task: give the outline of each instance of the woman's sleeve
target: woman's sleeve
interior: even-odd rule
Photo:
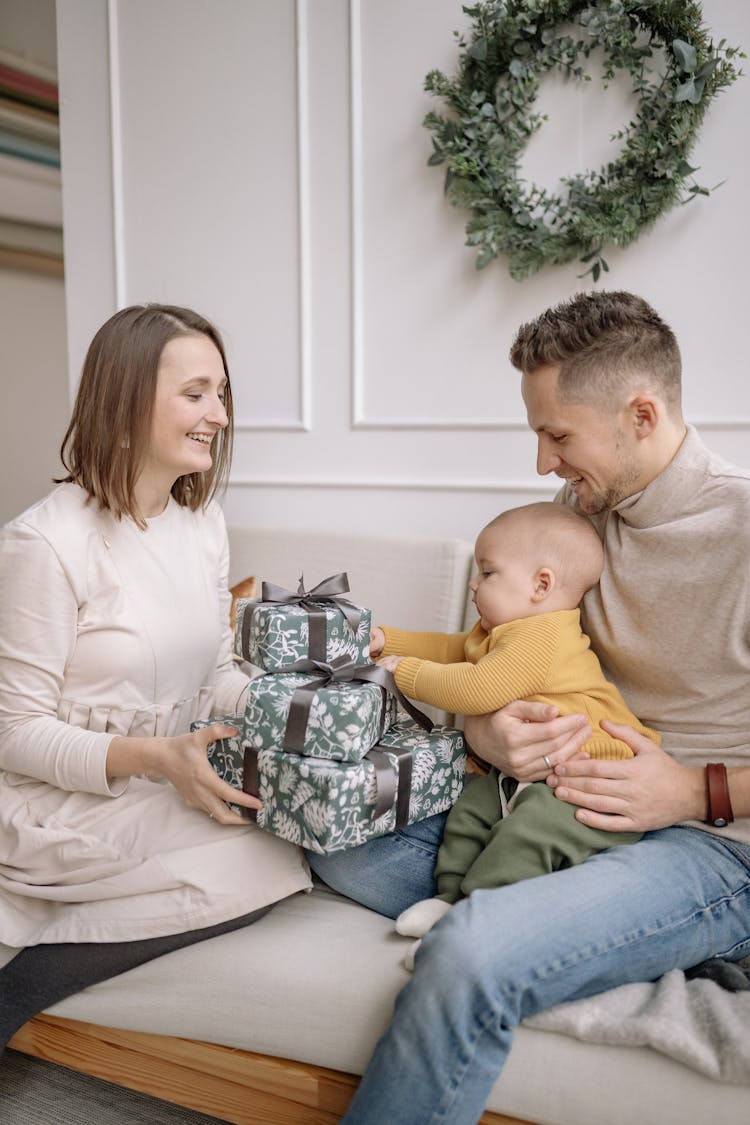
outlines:
[[[76,643],[78,608],[75,592],[57,553],[42,535],[21,523],[7,526],[0,538],[0,749],[0,769],[38,779],[68,791],[83,791],[112,796],[116,790],[106,782],[106,751],[113,735],[85,730],[57,719],[65,670]],[[117,793],[124,787],[118,782]]]
[[[230,716],[243,714],[245,701],[249,679],[241,670],[233,657],[233,638],[230,622],[231,596],[228,586],[229,560],[229,545],[223,513],[219,509],[219,534],[221,538],[218,572],[219,607],[222,627],[221,641],[217,662],[213,714]]]

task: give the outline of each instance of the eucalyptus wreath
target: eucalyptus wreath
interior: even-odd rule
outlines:
[[[625,247],[676,204],[711,192],[694,181],[689,157],[710,101],[740,76],[735,60],[746,56],[723,39],[715,46],[702,20],[701,4],[687,0],[487,0],[462,9],[471,21],[471,33],[455,33],[459,49],[458,72],[452,78],[434,69],[425,78],[425,89],[443,100],[447,113],[428,112],[423,124],[432,132],[431,165],[446,164],[445,193],[453,205],[472,212],[466,227],[467,245],[478,248],[476,267],[481,270],[501,254],[507,257],[511,276],[519,281],[545,266],[580,259],[595,282],[609,267],[602,253],[607,246]],[[601,48],[604,60],[602,79],[606,87],[620,70],[629,73],[637,105],[635,116],[613,139],[622,142],[618,157],[600,168],[560,179],[557,193],[523,181],[519,162],[528,141],[547,119],[534,109],[540,81],[555,69],[574,81],[591,81],[582,64],[595,48]]]

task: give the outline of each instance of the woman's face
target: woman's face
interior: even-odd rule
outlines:
[[[164,502],[174,483],[180,476],[209,471],[212,466],[212,446],[217,434],[227,426],[228,420],[224,402],[227,381],[220,353],[210,339],[203,335],[176,336],[166,344],[159,363],[148,447],[138,484],[139,491],[147,490],[164,495]]]

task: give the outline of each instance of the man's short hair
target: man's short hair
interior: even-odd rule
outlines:
[[[610,410],[626,392],[638,386],[658,392],[673,415],[681,413],[681,357],[675,334],[650,305],[640,297],[625,291],[598,291],[580,294],[549,309],[533,321],[520,326],[509,355],[512,365],[525,374],[531,374],[545,366],[559,367],[558,395],[562,401],[591,404]]]

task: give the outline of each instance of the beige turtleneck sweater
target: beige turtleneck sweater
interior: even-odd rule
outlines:
[[[613,681],[642,722],[662,733],[663,747],[680,763],[695,766],[718,760],[729,766],[750,766],[750,470],[731,465],[709,451],[691,426],[671,464],[643,490],[594,520],[604,541],[606,562],[600,583],[584,597],[582,623],[608,679]],[[714,833],[750,843],[750,818],[743,818]],[[575,502],[567,486],[558,496],[564,501]]]

